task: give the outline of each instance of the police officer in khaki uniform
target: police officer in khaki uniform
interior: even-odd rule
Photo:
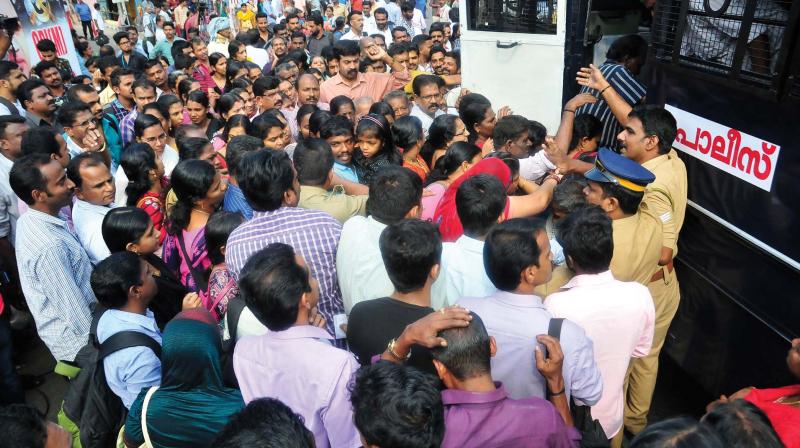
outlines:
[[[579,70],[576,79],[579,84],[596,90],[607,103],[613,114],[623,125],[624,129],[619,135],[625,156],[643,165],[655,174],[656,180],[647,189],[644,202],[664,224],[664,241],[659,262],[659,268],[654,272],[648,285],[656,307],[656,326],[651,354],[644,358],[638,358],[632,362],[627,393],[624,424],[627,431],[636,434],[645,427],[655,385],[658,367],[658,357],[671,321],[675,314],[680,300],[679,287],[672,261],[677,254],[677,239],[684,220],[687,198],[687,179],[685,166],[671,146],[677,131],[676,121],[670,113],[661,108],[650,106],[633,109],[610,85],[596,66],[590,66]]]
[[[634,281],[647,286],[653,273],[657,269],[662,245],[662,236],[661,223],[647,208],[642,202],[646,187],[655,177],[652,173],[638,164],[608,149],[603,148],[599,152],[594,168],[585,174],[589,184],[584,190],[589,203],[600,206],[612,220],[614,251],[610,268],[615,279],[622,281]]]
[[[640,164],[655,174],[655,180],[647,186],[644,197],[644,204],[661,220],[663,231],[663,246],[660,251],[659,268],[652,274],[648,286],[654,301],[656,312],[655,332],[651,351],[648,356],[632,360],[626,399],[625,416],[625,428],[635,435],[646,426],[658,369],[658,357],[671,322],[677,310],[680,299],[679,285],[672,262],[677,253],[677,239],[684,220],[687,201],[687,177],[685,165],[671,146],[676,136],[677,127],[674,117],[661,107],[649,106],[633,109],[629,114],[623,130],[618,137],[626,157]]]

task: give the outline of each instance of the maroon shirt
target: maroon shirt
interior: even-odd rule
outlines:
[[[508,447],[577,447],[581,437],[575,428],[567,427],[555,407],[548,401],[535,397],[517,400],[509,399],[501,383],[495,382],[497,390],[483,393],[449,389],[441,392],[445,411],[445,435],[442,448],[458,448],[467,446]]]

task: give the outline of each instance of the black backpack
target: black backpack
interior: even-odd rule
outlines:
[[[574,426],[581,434],[582,438],[579,445],[582,448],[605,448],[610,447],[610,442],[598,420],[594,419],[591,414],[590,406],[581,405],[577,405],[571,396],[569,404]],[[561,329],[564,319],[562,318],[553,318],[549,321],[548,330],[548,335],[560,340]],[[545,387],[545,396],[547,396],[547,390]]]
[[[99,309],[94,313],[88,343],[78,353],[74,362],[81,370],[71,381],[63,403],[63,413],[79,427],[82,448],[104,448],[115,446],[119,431],[125,422],[127,411],[121,400],[109,387],[106,380],[103,364],[103,359],[113,353],[122,349],[139,346],[149,347],[160,359],[161,347],[159,343],[145,334],[134,331],[122,331],[113,335],[99,345],[96,335],[97,324],[105,309]]]
[[[224,318],[230,337],[228,340],[223,342],[222,357],[223,379],[227,386],[239,389],[238,381],[235,375],[233,364],[233,356],[235,348],[237,336],[237,328],[242,312],[246,306],[244,299],[239,295],[237,295],[229,300]]]

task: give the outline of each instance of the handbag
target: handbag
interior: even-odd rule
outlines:
[[[610,441],[598,420],[592,418],[590,406],[576,404],[572,396],[570,396],[569,407],[570,405],[570,413],[573,419],[574,427],[580,432],[582,437],[580,443],[580,448],[605,448],[610,447]],[[548,330],[548,335],[560,340],[560,334],[564,318],[553,318],[549,321]],[[546,395],[547,397],[547,390],[545,390]]]
[[[141,421],[141,428],[144,439],[144,443],[138,448],[153,448],[149,435],[147,427],[146,420],[147,412],[150,400],[155,391],[160,387],[154,386],[149,389],[144,399],[142,408]]]

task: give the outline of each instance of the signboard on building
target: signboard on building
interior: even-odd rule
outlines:
[[[776,170],[780,149],[778,145],[682,110],[670,105],[664,106],[676,119],[678,129],[674,147],[681,151],[729,174],[767,191],[771,191],[773,178]]]

